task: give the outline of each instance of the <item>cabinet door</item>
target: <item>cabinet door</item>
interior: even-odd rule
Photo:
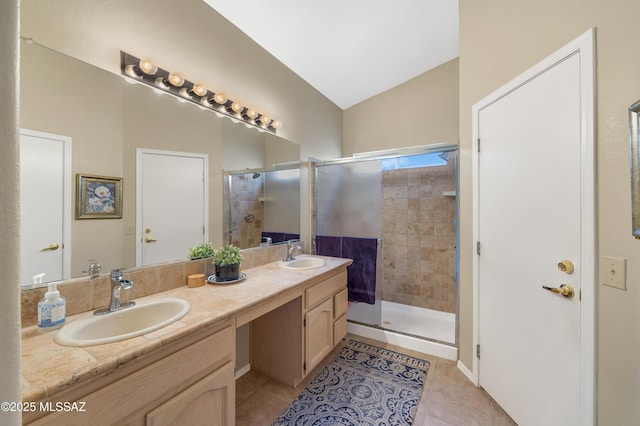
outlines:
[[[305,315],[306,327],[305,326],[306,362],[306,372],[311,371],[333,348],[333,298],[331,297],[310,311]]]
[[[347,333],[347,318],[345,314],[335,321],[334,326],[334,347],[338,345],[342,339],[346,337]]]
[[[231,361],[147,414],[147,426],[159,426],[179,424],[190,425],[207,425],[216,426],[231,425],[235,424],[235,386],[233,362]]]

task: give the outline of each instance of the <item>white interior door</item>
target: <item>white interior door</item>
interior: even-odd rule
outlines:
[[[70,243],[71,189],[71,139],[67,137],[22,129],[20,136],[20,168],[21,256],[21,284],[26,285],[33,284],[33,276],[44,273],[43,282],[49,282],[69,278],[70,260]]]
[[[476,236],[479,243],[476,259],[478,344],[479,356],[477,368],[479,383],[519,425],[571,426],[591,424],[593,420],[593,391],[589,382],[593,380],[593,296],[594,278],[593,147],[590,141],[588,118],[593,108],[586,99],[589,95],[584,89],[594,85],[584,68],[592,67],[587,58],[591,54],[574,48],[556,55],[529,72],[528,76],[477,107],[476,135],[479,139],[479,153],[475,156],[477,169]],[[575,293],[572,298],[554,293],[543,287],[559,289],[561,285],[570,285]],[[575,267],[572,273],[560,270],[558,263],[569,260]]]
[[[189,248],[208,241],[208,155],[200,154],[138,149],[137,156],[137,233],[139,237],[136,263],[140,266],[170,261],[186,259]]]

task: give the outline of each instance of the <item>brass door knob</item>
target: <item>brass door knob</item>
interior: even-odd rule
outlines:
[[[568,284],[563,284],[556,288],[546,286],[542,286],[543,289],[550,291],[554,293],[559,294],[567,298],[572,298],[574,295],[574,290],[572,286]]]
[[[145,242],[148,243],[152,243],[157,241],[157,240],[152,238],[148,236],[146,237],[145,238]]]
[[[557,266],[559,270],[568,274],[569,274],[573,273],[574,269],[574,265],[571,261],[567,260],[563,260],[565,261],[559,262]]]
[[[54,251],[58,249],[59,247],[59,245],[55,243],[53,243],[48,246],[40,250],[43,252],[46,251]]]

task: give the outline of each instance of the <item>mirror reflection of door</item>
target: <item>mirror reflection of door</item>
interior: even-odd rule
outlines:
[[[58,281],[69,277],[70,261],[70,237],[71,193],[71,138],[62,136],[22,129],[20,135],[20,208],[21,238],[21,285],[29,285],[34,283],[34,277],[43,273],[42,282]]]
[[[142,149],[138,149],[137,154],[136,233],[138,237],[136,259],[137,266],[141,266],[170,261],[187,259],[188,248],[208,241],[208,178],[208,154],[202,154]]]

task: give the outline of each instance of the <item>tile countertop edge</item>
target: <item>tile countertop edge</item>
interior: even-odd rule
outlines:
[[[45,400],[75,385],[86,384],[110,374],[128,363],[162,347],[172,344],[193,333],[233,318],[240,313],[313,281],[320,281],[337,269],[347,268],[353,261],[347,259],[318,256],[326,260],[327,264],[320,268],[292,271],[280,267],[280,260],[245,270],[247,278],[240,283],[228,285],[207,285],[196,288],[182,287],[137,299],[141,300],[162,297],[175,297],[187,300],[192,306],[187,315],[174,323],[148,334],[109,344],[84,347],[69,347],[58,345],[54,340],[55,332],[39,333],[36,325],[22,328],[22,402],[36,402]],[[90,311],[67,317],[67,323],[92,315]]]

